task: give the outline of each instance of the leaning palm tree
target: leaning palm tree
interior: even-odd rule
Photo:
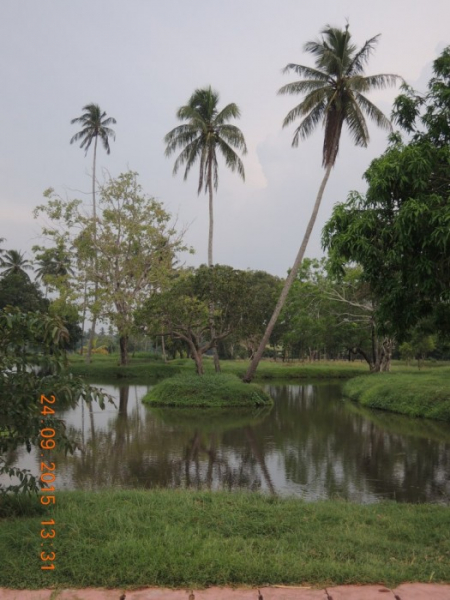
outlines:
[[[182,149],[174,164],[173,173],[176,174],[181,166],[185,165],[184,180],[195,162],[199,161],[199,174],[198,195],[204,189],[205,193],[209,192],[209,227],[208,250],[208,266],[213,266],[213,187],[216,192],[218,188],[218,163],[217,156],[220,152],[224,158],[226,166],[235,171],[245,180],[245,175],[243,163],[234,149],[238,150],[245,154],[247,150],[244,137],[239,128],[229,123],[231,119],[240,118],[240,111],[236,104],[230,103],[222,109],[218,110],[219,94],[210,88],[198,89],[194,92],[186,105],[181,107],[177,112],[178,119],[185,122],[169,132],[164,139],[167,145],[165,152],[168,157],[177,150]]]
[[[11,250],[4,252],[2,259],[1,257],[0,267],[3,271],[3,276],[6,276],[14,274],[21,274],[25,276],[29,279],[29,275],[25,271],[33,269],[30,261],[24,258],[24,254],[19,251],[15,250]]]
[[[99,105],[91,103],[83,107],[84,113],[79,117],[71,120],[71,124],[79,124],[83,128],[71,138],[70,143],[81,141],[80,147],[85,149],[86,155],[93,140],[94,141],[92,185],[93,221],[94,225],[93,232],[94,248],[96,252],[96,200],[95,196],[96,188],[96,158],[98,137],[100,139],[107,154],[110,154],[109,138],[115,139],[115,132],[108,126],[117,122],[113,117],[106,117],[106,113],[100,109]],[[92,323],[88,347],[87,358],[87,362],[90,362],[93,339],[95,334],[95,330],[97,315],[94,311],[92,318]],[[94,282],[94,298],[97,299],[98,291],[98,281]]]
[[[279,90],[278,94],[305,94],[303,100],[286,115],[282,127],[290,125],[299,117],[303,119],[294,132],[292,146],[298,146],[299,140],[308,138],[318,124],[322,122],[324,126],[324,139],[322,161],[325,172],[302,243],[259,347],[244,377],[244,381],[251,382],[302,261],[318,212],[326,184],[337,157],[342,129],[345,122],[356,146],[368,147],[369,135],[365,117],[369,117],[376,125],[387,130],[391,129],[390,120],[364,95],[372,89],[382,89],[395,84],[399,77],[391,74],[364,76],[364,68],[370,55],[378,41],[379,35],[369,39],[359,50],[351,41],[351,35],[347,24],[344,30],[328,26],[322,32],[322,39],[305,43],[304,50],[315,57],[316,68],[295,64],[288,64],[283,72],[294,72],[304,79],[287,84]]]

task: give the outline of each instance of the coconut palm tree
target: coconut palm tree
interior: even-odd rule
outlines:
[[[3,276],[7,276],[13,274],[20,274],[24,275],[29,280],[29,275],[25,272],[28,270],[32,270],[31,262],[24,258],[24,254],[19,251],[15,250],[10,250],[4,252],[0,262],[0,266],[3,270]]]
[[[216,192],[218,188],[218,154],[222,154],[225,160],[226,166],[235,171],[245,180],[245,173],[243,163],[234,149],[238,150],[245,154],[247,150],[244,136],[238,127],[229,123],[231,119],[240,118],[240,110],[233,102],[218,110],[219,94],[209,87],[195,90],[186,105],[181,107],[177,112],[177,118],[185,123],[171,130],[165,137],[166,147],[165,153],[168,157],[177,150],[182,149],[174,164],[173,173],[177,173],[181,166],[185,165],[184,179],[186,180],[190,170],[194,163],[199,162],[199,174],[198,195],[204,189],[205,193],[209,192],[209,227],[208,250],[208,266],[213,266],[213,187]]]
[[[316,68],[290,63],[285,68],[283,73],[294,72],[303,79],[285,85],[279,90],[278,94],[304,94],[303,100],[288,113],[283,122],[283,127],[290,125],[299,117],[303,119],[294,132],[292,146],[296,147],[301,139],[307,139],[319,123],[324,124],[324,139],[322,161],[325,172],[302,243],[292,268],[287,278],[272,316],[267,326],[265,334],[244,378],[248,383],[252,379],[302,261],[318,212],[326,184],[337,157],[342,129],[345,122],[353,141],[358,146],[367,147],[369,139],[366,117],[374,121],[377,126],[389,130],[391,126],[389,119],[364,95],[372,89],[382,89],[395,84],[400,76],[390,74],[364,75],[364,68],[378,41],[379,35],[370,39],[359,49],[352,42],[348,24],[344,30],[328,26],[324,29],[320,40],[307,42],[303,49],[315,57]]]
[[[106,113],[100,109],[99,105],[91,103],[83,107],[84,112],[81,116],[71,120],[71,124],[78,124],[83,128],[71,138],[70,143],[81,141],[80,148],[84,148],[86,156],[93,140],[94,141],[93,164],[92,186],[93,206],[93,216],[95,221],[96,215],[95,189],[96,177],[96,158],[98,137],[100,139],[107,154],[110,154],[109,138],[115,139],[115,132],[108,126],[112,124],[116,124],[116,120],[112,117],[106,118]]]
[[[83,128],[71,138],[70,143],[81,141],[80,148],[84,148],[86,155],[93,140],[94,142],[92,184],[93,219],[94,225],[93,233],[94,243],[94,249],[96,246],[96,201],[95,197],[96,187],[96,158],[98,138],[100,139],[107,154],[110,154],[109,138],[115,139],[115,132],[108,126],[117,122],[113,117],[106,117],[106,113],[100,109],[99,105],[91,103],[83,107],[84,112],[81,116],[71,120],[71,124],[78,124]],[[94,311],[92,318],[92,323],[88,347],[87,358],[87,362],[90,362],[93,339],[95,334],[95,330],[97,315]],[[94,298],[97,299],[98,291],[98,282],[94,282]]]

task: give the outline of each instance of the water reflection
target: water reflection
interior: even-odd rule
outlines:
[[[274,408],[261,410],[237,410],[151,409],[140,402],[147,390],[146,386],[103,387],[117,399],[115,407],[109,406],[103,412],[93,405],[63,412],[69,432],[78,439],[84,450],[72,456],[55,455],[59,471],[59,486],[67,488],[98,489],[104,487],[180,487],[234,490],[238,489],[259,490],[274,494],[294,494],[309,500],[338,497],[359,502],[371,502],[386,498],[412,502],[448,502],[450,497],[450,428],[447,424],[412,419],[364,409],[342,400],[339,383],[328,383],[317,385],[272,385],[265,387],[275,400]],[[26,467],[23,453],[19,453],[19,463]]]

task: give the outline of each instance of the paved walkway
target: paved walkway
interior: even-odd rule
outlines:
[[[323,589],[315,589],[307,587],[283,586],[276,586],[258,589],[240,588],[236,589],[215,587],[204,590],[174,590],[158,588],[148,588],[134,591],[112,590],[88,588],[75,590],[71,589],[58,591],[44,590],[31,591],[27,590],[11,590],[0,587],[0,600],[450,600],[450,585],[428,584],[403,584],[392,590],[380,585],[360,586],[340,586]]]

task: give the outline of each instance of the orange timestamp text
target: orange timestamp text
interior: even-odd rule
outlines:
[[[54,494],[55,490],[54,484],[56,479],[55,469],[56,471],[55,462],[50,462],[49,457],[46,453],[54,449],[56,445],[55,438],[55,429],[50,427],[42,427],[40,430],[41,468],[40,479],[44,486],[41,491],[40,501],[42,505],[50,506],[55,505],[56,498]],[[40,554],[41,560],[46,563],[41,566],[41,570],[54,570],[56,554],[53,548],[53,541],[56,535],[55,524],[55,519],[41,521],[42,528],[40,532],[42,550]],[[41,394],[41,415],[45,417],[51,415],[55,415],[55,408],[49,405],[55,405],[56,398],[52,395],[49,397]],[[45,423],[42,419],[41,423]]]

